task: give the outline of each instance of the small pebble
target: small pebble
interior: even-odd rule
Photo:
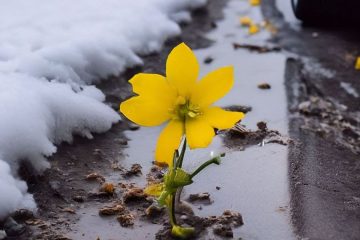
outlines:
[[[77,195],[73,197],[73,200],[76,202],[80,203],[84,202],[84,197],[79,195]]]
[[[109,216],[119,214],[124,212],[125,211],[125,207],[123,205],[119,204],[116,205],[111,207],[104,207],[99,210],[99,215],[105,216]]]
[[[258,88],[261,89],[266,90],[271,89],[271,85],[267,83],[260,83],[259,85],[258,83]]]
[[[134,221],[135,219],[134,215],[133,215],[129,213],[127,214],[123,213],[125,214],[120,214],[117,218],[118,221],[122,227],[128,227],[134,225]]]
[[[209,63],[213,62],[214,59],[211,57],[206,57],[204,60],[205,65],[206,64],[211,64]]]
[[[218,225],[215,225],[213,230],[214,234],[215,234],[219,236],[229,238],[233,238],[233,231],[231,227],[226,225],[220,224],[216,224]]]
[[[126,139],[118,138],[119,139],[115,139],[115,142],[121,145],[125,145],[123,146],[128,145],[128,141]]]

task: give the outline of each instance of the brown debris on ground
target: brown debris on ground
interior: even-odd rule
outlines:
[[[239,105],[234,105],[226,107],[223,109],[230,111],[242,112],[246,114],[247,113],[251,111],[252,109],[252,107],[251,106]]]
[[[210,194],[207,192],[203,192],[205,193],[190,194],[188,198],[188,201],[192,203],[198,202],[207,204],[211,204],[212,202],[212,200],[210,198]]]
[[[131,166],[130,170],[126,170],[124,174],[122,175],[125,177],[138,176],[142,174],[141,168],[142,170],[142,168],[140,164],[139,164],[136,163]]]
[[[119,214],[125,211],[125,209],[124,205],[118,203],[112,206],[106,206],[100,209],[99,210],[99,215],[104,216],[110,216]]]
[[[267,90],[271,89],[271,85],[268,83],[261,83],[257,85],[258,88],[263,90]]]
[[[113,183],[110,183],[107,182],[103,183],[99,190],[99,192],[101,192],[109,194],[109,195],[113,195],[115,191],[115,187]]]
[[[239,148],[239,150],[244,150],[247,146],[258,145],[262,146],[269,143],[275,143],[285,145],[291,144],[294,141],[288,137],[281,135],[279,131],[273,130],[269,130],[265,122],[262,121],[257,123],[258,129],[254,131],[247,129],[245,125],[238,123],[231,129],[226,131],[221,132],[225,134],[224,143],[228,146],[234,148]]]
[[[122,194],[123,202],[125,203],[136,202],[140,201],[145,200],[147,199],[147,195],[144,192],[143,188],[138,187],[133,185],[134,184],[122,184],[121,186],[123,190],[123,196]]]
[[[260,53],[277,52],[281,51],[281,49],[280,47],[276,47],[262,46],[250,44],[245,44],[233,43],[233,46],[235,50],[242,48],[243,49],[248,49],[250,51]]]
[[[105,178],[99,174],[95,172],[91,173],[85,176],[85,179],[88,180],[92,181],[94,180],[98,181],[102,183],[103,182],[105,182]]]
[[[76,214],[76,213],[75,209],[71,208],[67,207],[69,208],[65,208],[61,210],[63,212],[72,214]]]
[[[303,124],[302,129],[312,131],[321,136],[326,136],[334,138],[339,143],[356,153],[360,153],[360,112],[347,113],[347,107],[343,105],[334,103],[328,99],[324,99],[319,97],[311,96],[308,100],[301,102],[298,106],[298,112],[306,117]]]
[[[214,216],[206,217],[202,218],[194,215],[183,215],[178,219],[180,224],[184,226],[193,226],[195,229],[195,233],[194,238],[201,237],[202,233],[208,228],[212,228],[214,234],[223,237],[233,237],[233,228],[241,227],[244,223],[242,217],[240,213],[231,211],[226,209],[221,216]],[[176,239],[171,236],[171,227],[168,223],[164,224],[164,228],[159,231],[156,235],[156,239],[160,240],[171,239]]]
[[[122,227],[129,227],[134,225],[135,216],[133,214],[129,213],[121,213],[117,218],[118,221]]]

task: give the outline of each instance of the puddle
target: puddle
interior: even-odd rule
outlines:
[[[78,210],[77,214],[80,216],[80,221],[76,225],[76,229],[72,229],[71,233],[66,234],[72,239],[85,240],[94,239],[94,240],[98,237],[102,240],[133,240],[136,235],[139,234],[142,237],[137,239],[154,239],[154,237],[157,232],[161,227],[160,225],[150,224],[147,222],[136,221],[133,227],[125,228],[121,227],[115,216],[113,218],[112,216],[100,217],[98,212],[100,208],[104,206],[104,204],[95,203],[91,202],[90,204],[83,207],[83,209]]]
[[[211,166],[206,171],[195,178],[195,183],[185,189],[182,197],[186,198],[190,193],[209,192],[213,203],[209,205],[201,205],[202,209],[198,209],[200,205],[194,205],[195,213],[201,216],[220,215],[227,209],[240,212],[243,216],[245,224],[234,231],[234,239],[295,239],[290,222],[288,181],[287,170],[287,147],[274,144],[268,144],[263,147],[255,146],[248,148],[244,151],[234,151],[225,147],[221,137],[217,136],[209,148],[188,152],[183,164],[186,169],[192,169],[209,158],[210,151],[228,153],[220,166]],[[217,28],[207,36],[216,42],[212,47],[196,51],[201,67],[202,75],[221,66],[235,65],[236,82],[231,92],[216,104],[220,106],[241,105],[250,105],[252,109],[243,121],[247,128],[256,129],[256,123],[260,121],[267,121],[268,128],[277,130],[283,134],[287,135],[288,129],[285,88],[284,84],[285,56],[280,53],[270,53],[262,54],[252,53],[245,49],[234,50],[232,43],[268,45],[267,40],[271,34],[264,30],[258,34],[251,36],[247,36],[247,30],[239,26],[239,17],[247,15],[261,23],[261,13],[259,7],[249,7],[247,1],[235,1],[229,1],[225,11],[225,19],[219,22]],[[140,239],[153,239],[155,233],[163,226],[146,223],[136,222],[134,227],[129,229],[120,227],[116,219],[99,221],[98,208],[93,206],[89,210],[86,205],[76,229],[89,229],[85,236],[81,231],[74,232],[72,237],[79,239],[88,239],[97,235],[102,239],[134,239],[134,236],[145,236]],[[120,163],[125,167],[129,168],[133,163],[140,163],[143,168],[143,176],[149,171],[153,158],[156,141],[162,127],[155,128],[141,128],[137,131],[129,131],[126,135],[130,138],[129,145],[125,152],[125,159]],[[130,180],[142,186],[146,183],[144,177],[135,177]],[[266,83],[270,84],[271,89],[267,90],[258,89],[257,84]],[[204,60],[210,57],[214,60],[205,65]],[[119,181],[119,177],[113,176],[113,179]],[[210,235],[204,238],[209,239]]]

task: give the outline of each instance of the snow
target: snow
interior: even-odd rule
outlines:
[[[188,10],[206,3],[206,0],[82,0],[75,1],[67,0],[53,0],[49,1],[35,0],[0,0],[0,191],[7,194],[0,194],[0,220],[15,209],[24,207],[32,209],[36,207],[31,195],[27,193],[27,185],[16,176],[20,161],[29,161],[39,173],[51,165],[46,158],[56,152],[56,145],[64,141],[71,143],[74,134],[92,138],[92,133],[100,133],[109,130],[113,124],[120,120],[119,115],[104,102],[106,96],[93,85],[112,74],[119,74],[127,67],[142,64],[141,55],[160,50],[165,40],[180,33],[178,22],[191,20]]]

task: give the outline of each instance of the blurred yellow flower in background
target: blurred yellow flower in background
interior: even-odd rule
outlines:
[[[199,64],[192,50],[186,44],[181,43],[170,52],[166,64],[166,77],[156,74],[141,73],[134,76],[129,82],[132,84],[133,90],[137,95],[121,103],[120,110],[127,118],[136,123],[143,126],[156,126],[167,122],[158,139],[155,155],[156,162],[171,166],[173,158],[174,152],[179,146],[184,135],[186,136],[190,149],[207,147],[211,142],[215,134],[214,128],[219,129],[225,129],[233,127],[233,125],[244,117],[244,113],[227,111],[212,105],[216,101],[226,95],[232,87],[234,82],[234,71],[232,66],[223,67],[211,72],[198,82],[199,70]]]
[[[257,6],[260,5],[261,1],[262,0],[249,0],[249,4],[253,6]]]
[[[240,24],[243,26],[249,26],[253,23],[251,18],[247,16],[243,16],[245,17],[241,17],[240,20]]]
[[[248,33],[251,34],[255,34],[259,32],[259,28],[257,24],[252,24],[249,26]]]
[[[357,57],[355,64],[355,68],[356,70],[360,70],[360,57]]]

